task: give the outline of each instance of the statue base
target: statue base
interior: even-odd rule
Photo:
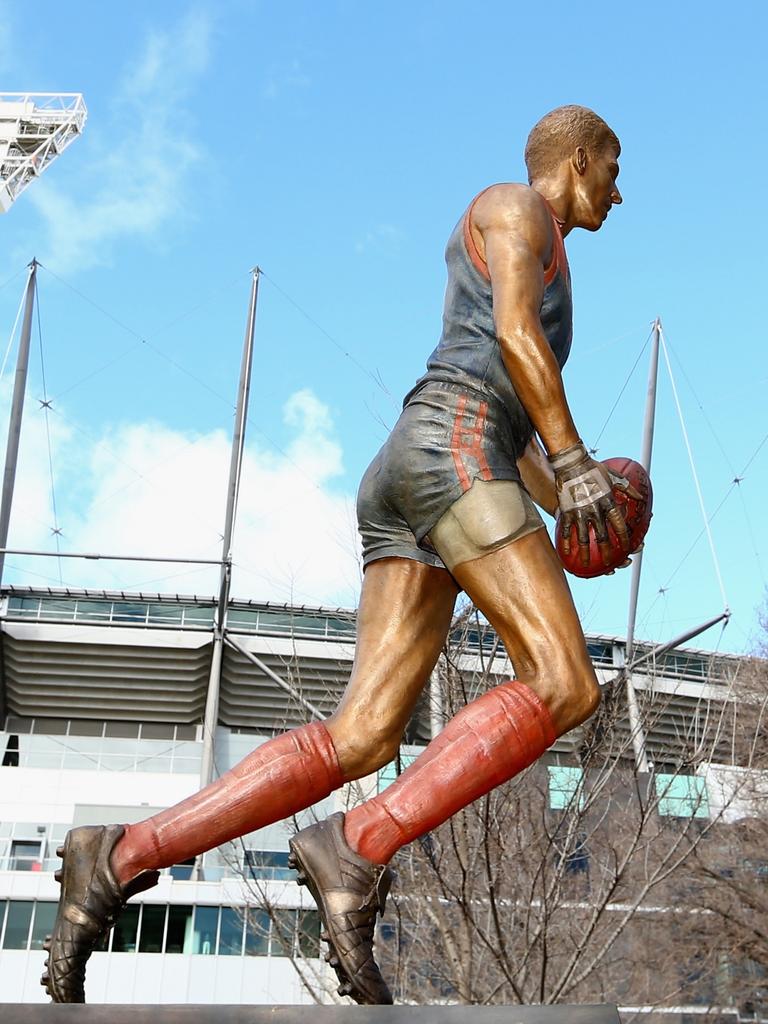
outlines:
[[[111,1024],[439,1024],[620,1024],[617,1008],[609,1006],[500,1006],[486,1007],[459,1005],[437,1006],[352,1006],[284,1005],[262,1006],[226,1005],[14,1004],[0,1004],[0,1018],[4,1024],[102,1024],[106,1019]]]

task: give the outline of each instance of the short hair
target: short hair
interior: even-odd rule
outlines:
[[[528,137],[525,149],[525,160],[528,171],[529,183],[535,179],[551,172],[580,145],[592,155],[601,151],[606,146],[613,143],[620,152],[620,144],[617,136],[604,120],[589,108],[577,105],[566,105],[557,108],[546,114],[533,127]]]

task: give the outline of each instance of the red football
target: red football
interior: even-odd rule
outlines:
[[[649,477],[642,465],[631,459],[618,457],[604,460],[603,464],[615,474],[624,477],[643,498],[639,501],[614,488],[613,492],[616,503],[623,513],[630,533],[630,553],[636,552],[642,544],[649,527],[652,514],[653,493]],[[627,556],[621,548],[613,528],[609,525],[608,532],[613,556],[609,565],[605,565],[596,542],[592,525],[589,526],[590,545],[588,565],[584,566],[580,560],[575,526],[571,528],[571,551],[566,555],[563,544],[563,536],[559,515],[556,522],[555,539],[557,552],[565,569],[578,577],[591,578],[608,573],[623,563]]]

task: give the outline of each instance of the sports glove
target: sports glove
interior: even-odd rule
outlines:
[[[623,513],[614,500],[613,489],[619,489],[635,499],[640,497],[626,478],[617,475],[589,456],[583,443],[579,442],[548,457],[554,473],[563,533],[563,545],[566,553],[570,553],[572,526],[576,526],[580,560],[585,567],[589,562],[589,526],[591,522],[605,566],[610,564],[611,548],[608,533],[608,523],[612,527],[624,551],[629,553],[630,539]]]

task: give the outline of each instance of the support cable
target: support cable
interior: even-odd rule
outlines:
[[[644,353],[653,334],[653,327],[647,337],[631,369],[620,390],[618,395],[589,451],[594,454],[597,453],[599,443],[615,411],[618,406],[625,391]]]
[[[725,611],[727,611],[729,607],[718,559],[696,467],[680,403],[674,376],[663,331],[660,328],[660,336],[666,364],[669,375],[675,402],[694,480],[696,490],[707,536],[714,567]]]
[[[132,582],[124,587],[120,588],[126,590],[141,590],[147,586],[162,583],[197,574],[205,570],[205,567],[197,566],[193,568],[178,573],[168,574],[162,577],[158,577]]]
[[[768,581],[764,569],[749,515],[748,506],[741,487],[741,480],[734,477],[734,486],[737,488],[742,505],[750,541],[758,571],[764,588],[768,586]]]
[[[68,386],[58,393],[55,397],[57,402],[74,390],[93,378],[120,362],[135,350],[141,347],[142,342],[138,341],[128,347],[107,362],[99,366],[89,373]]]
[[[302,693],[275,672],[260,658],[252,652],[239,641],[235,639],[230,631],[226,631],[224,635],[224,642],[253,664],[287,694],[298,703],[316,720],[322,721],[325,717],[322,711],[304,697]]]
[[[672,345],[668,343],[670,351],[677,362],[680,370],[692,394],[702,416],[732,475],[732,482],[738,487],[749,538],[759,574],[764,586],[766,586],[766,579],[757,545],[748,507],[741,489],[740,485],[744,477],[745,470],[738,474],[735,467],[717,433],[712,422],[687,373],[683,362],[676,353]]]
[[[62,581],[54,577],[28,569],[26,566],[22,566],[6,563],[5,567],[9,570],[17,572],[21,575],[25,576],[32,576],[51,583],[62,585]],[[72,587],[75,585],[64,582],[64,587]]]
[[[705,533],[705,529],[702,527],[687,550],[663,585],[659,587],[656,595],[646,611],[643,620],[643,626],[647,622],[654,607],[659,598],[666,595],[673,580],[697,546],[699,542]],[[719,503],[709,518],[710,523],[712,522],[728,499],[736,484],[732,483]]]
[[[0,369],[0,380],[2,380],[10,353],[12,348],[17,328],[21,317],[25,302],[25,296],[23,292],[22,294],[15,320],[13,325]]]
[[[57,555],[60,555],[60,546],[61,530],[58,519],[55,488],[55,482],[49,418],[50,402],[48,398],[41,322],[39,289],[35,282],[36,314],[43,395],[41,403],[41,408],[44,414],[50,484],[51,501],[53,516],[53,523],[52,534],[55,540]],[[57,562],[60,582],[63,586],[63,579],[61,558],[58,557]]]
[[[211,387],[208,383],[157,347],[145,337],[111,313],[98,303],[45,266],[38,264],[42,269],[125,332],[136,339],[136,343],[109,362],[68,387],[54,398],[57,400],[78,386],[116,363],[136,349],[142,347],[148,349],[200,385],[226,405],[230,410],[235,411],[231,401]],[[290,456],[282,447],[260,428],[251,422],[249,416],[246,421],[250,430],[259,436],[280,455],[319,493],[324,493],[321,488]],[[170,326],[184,317],[186,313],[170,322]],[[364,372],[376,379],[368,370]],[[320,330],[329,337],[323,329],[317,325]],[[266,277],[263,271],[259,272]]]
[[[122,330],[134,337],[140,343],[151,350],[158,356],[192,379],[202,387],[227,405],[232,408],[231,401],[212,388],[209,383],[198,376],[158,348],[145,337],[123,322],[71,284],[56,274],[49,268],[39,264],[48,273],[111,321]]]
[[[365,375],[371,379],[389,399],[399,408],[399,403],[396,403],[391,393],[386,386],[378,373],[371,371],[354,356],[305,310],[273,279],[262,270],[262,276],[312,325],[339,351]]]
[[[678,357],[671,344],[668,343],[668,347],[678,364],[681,373],[690,390],[706,424],[716,444],[720,450],[731,472],[735,475],[736,471],[734,466],[711,421],[708,416],[703,404],[698,395],[686,371],[682,360]]]
[[[738,474],[732,481],[722,498],[709,517],[709,523],[713,522],[715,518],[735,488],[741,484],[746,476],[747,471],[768,442],[768,432],[760,441]],[[670,584],[692,552],[705,532],[703,527],[694,539],[687,551],[660,589],[660,593],[666,592]]]
[[[189,453],[199,442],[199,438],[186,441],[167,456],[153,463],[142,473],[114,451],[106,442],[92,434],[71,417],[63,413],[61,409],[51,406],[50,411],[59,417],[73,429],[85,437],[95,448],[103,450],[116,463],[124,467],[134,475],[135,479],[129,480],[105,495],[90,503],[90,508],[94,509],[112,501],[140,482],[146,488],[158,486],[151,478],[163,467]],[[209,532],[220,535],[218,527],[201,517],[195,508],[187,508],[184,515],[189,519],[194,519]]]

